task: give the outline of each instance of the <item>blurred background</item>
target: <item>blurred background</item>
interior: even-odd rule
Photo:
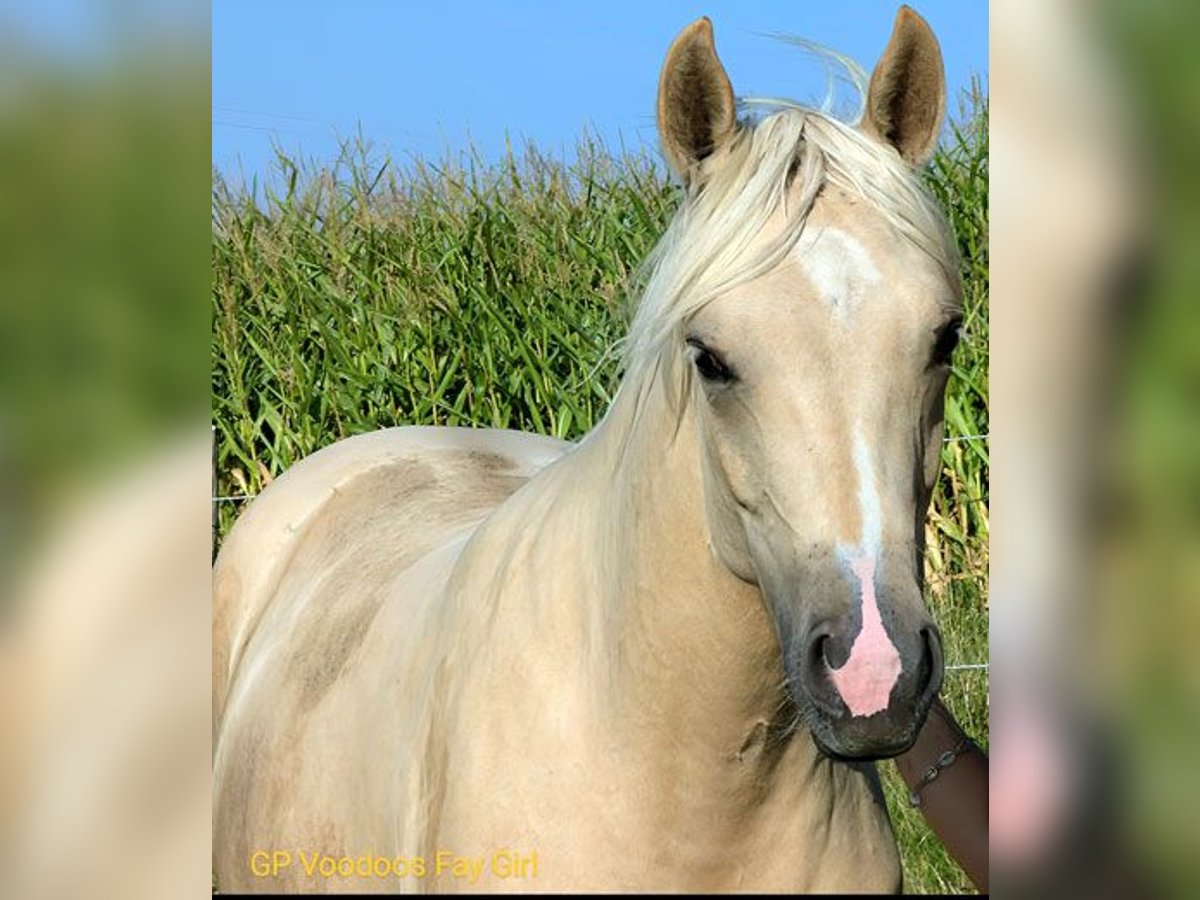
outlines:
[[[1195,896],[1198,879],[1200,776],[1195,766],[1200,728],[1200,297],[1196,153],[1200,127],[1200,59],[1192,52],[1200,32],[1200,6],[1184,2],[1006,0],[992,5],[992,537],[991,576],[992,727],[992,887],[1046,895]]]
[[[209,887],[208,581],[211,474],[206,385],[210,174],[209,7],[176,0],[116,3],[52,2],[0,5],[0,896],[194,896]],[[1200,193],[1195,162],[1200,148],[1200,6],[1185,0],[1006,0],[991,11],[992,240],[992,884],[997,893],[1195,895],[1200,857],[1200,753]]]
[[[198,894],[209,887],[209,442],[207,385],[209,12],[207,4],[168,1],[0,3],[0,897],[166,897]]]

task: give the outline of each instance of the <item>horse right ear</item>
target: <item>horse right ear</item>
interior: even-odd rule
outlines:
[[[871,77],[862,127],[864,131],[881,141],[894,147],[906,161],[915,166],[922,166],[933,154],[941,124],[945,114],[946,98],[944,66],[938,42],[926,21],[908,6],[902,6],[896,17],[891,38]]]
[[[703,16],[683,30],[670,47],[660,76],[657,103],[657,122],[662,151],[672,171],[688,186],[695,180],[700,163],[733,135],[736,125],[734,94],[728,77],[716,54],[711,21]]]

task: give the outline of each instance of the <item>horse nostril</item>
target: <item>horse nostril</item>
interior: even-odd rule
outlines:
[[[828,672],[831,664],[827,656],[827,651],[830,645],[830,635],[819,633],[810,638],[805,651],[802,676],[811,699],[828,713],[836,715],[842,713],[836,692],[830,680]]]
[[[931,701],[941,687],[943,675],[943,665],[940,635],[935,626],[921,628],[922,650],[916,682],[921,702]]]
[[[851,646],[850,642],[844,638],[840,638],[830,635],[823,635],[821,639],[821,648],[822,658],[830,670],[839,669],[847,663],[849,657]]]
[[[824,648],[828,640],[828,635],[818,635],[809,642],[806,654],[805,664],[806,674],[811,680],[823,673],[823,667],[826,663]]]

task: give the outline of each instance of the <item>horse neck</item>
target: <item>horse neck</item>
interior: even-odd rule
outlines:
[[[793,713],[785,691],[776,634],[758,589],[736,578],[715,559],[708,540],[696,420],[686,399],[682,415],[673,410],[657,377],[640,398],[636,390],[623,390],[604,422],[587,441],[579,464],[594,467],[584,481],[599,488],[591,500],[593,523],[601,550],[596,560],[605,647],[601,648],[617,710],[673,744],[683,732],[724,753],[736,752],[753,735],[779,734],[792,723]]]

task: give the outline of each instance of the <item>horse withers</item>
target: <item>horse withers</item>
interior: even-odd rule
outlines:
[[[903,7],[867,90],[864,117],[856,127],[799,105],[741,121],[706,18],[687,27],[670,47],[659,82],[657,119],[664,156],[684,188],[683,203],[648,263],[650,274],[631,328],[623,383],[605,419],[577,445],[507,431],[396,428],[340,441],[294,466],[253,502],[229,535],[214,570],[214,868],[222,890],[898,890],[900,862],[873,761],[909,748],[941,683],[941,639],[922,601],[923,521],[939,467],[943,393],[961,314],[957,252],[946,223],[916,172],[933,151],[946,100],[940,49],[926,23]]]

